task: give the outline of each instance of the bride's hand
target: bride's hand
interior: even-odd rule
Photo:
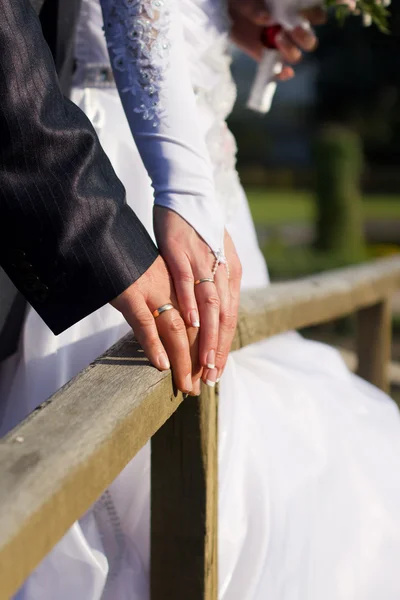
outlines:
[[[241,266],[232,242],[227,233],[225,237],[225,249],[229,267],[229,279],[226,265],[220,264],[215,275],[214,282],[206,282],[195,285],[195,281],[207,278],[211,279],[215,258],[209,247],[189,224],[176,213],[166,208],[154,206],[154,230],[160,251],[167,265],[174,283],[181,314],[188,328],[201,326],[199,330],[199,338],[198,359],[200,367],[204,369],[203,380],[210,385],[214,385],[225,366],[236,328],[240,292]]]
[[[260,60],[264,49],[261,40],[261,32],[264,27],[272,24],[264,0],[229,0],[229,7],[232,24],[231,34],[233,41],[255,60]],[[301,28],[296,28],[290,32],[283,32],[277,36],[276,43],[284,61],[294,64],[300,61],[302,55],[301,51],[312,51],[317,46],[317,39],[312,31],[306,31]],[[313,8],[302,11],[301,15],[313,25],[318,25],[326,22],[326,12],[321,8]],[[284,80],[293,77],[294,73],[292,67],[285,66],[277,79]]]

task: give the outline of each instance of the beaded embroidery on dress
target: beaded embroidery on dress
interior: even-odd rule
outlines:
[[[116,69],[128,73],[129,85],[120,91],[124,93],[129,92],[135,96],[140,94],[140,105],[134,110],[143,116],[144,120],[152,120],[155,128],[158,124],[163,112],[160,97],[160,83],[163,78],[163,70],[167,68],[168,52],[170,45],[168,38],[169,14],[166,0],[116,0],[104,9],[104,19],[110,41],[108,45],[113,61],[113,65]]]

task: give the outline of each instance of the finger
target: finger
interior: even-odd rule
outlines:
[[[162,339],[170,361],[175,384],[179,390],[186,393],[190,393],[192,389],[192,372],[189,347],[185,324],[177,309],[172,309],[161,314],[156,320],[156,324],[159,335]]]
[[[196,298],[194,290],[194,279],[191,265],[187,256],[180,254],[179,261],[169,255],[168,261],[168,265],[174,284],[175,291],[177,296],[180,312],[183,317],[185,322],[188,327],[200,328],[200,324],[199,315]]]
[[[305,9],[300,12],[300,15],[310,22],[314,26],[321,25],[327,22],[327,12],[323,8],[319,7],[312,7],[314,8]]]
[[[220,265],[216,273],[215,278],[216,285],[220,301],[220,317],[218,343],[215,364],[217,372],[222,372],[225,366],[231,346],[236,328],[236,322],[237,316],[233,309],[227,270],[225,265]],[[210,373],[206,376],[210,381]],[[218,379],[216,375],[214,382]]]
[[[190,354],[189,343],[185,324],[178,310],[175,308],[164,312],[155,319],[155,323],[159,334],[162,340],[170,361],[174,380],[176,387],[183,392],[190,393],[192,389],[192,368]],[[177,307],[177,301],[173,289],[171,289],[171,304]],[[151,305],[149,310],[153,311],[155,308]]]
[[[198,308],[194,290],[194,279],[191,265],[187,257],[181,253],[179,263],[174,256],[169,256],[168,264],[174,284],[175,290],[177,296],[180,312],[183,317],[187,327],[187,333],[189,345],[192,368],[192,381],[193,387],[192,394],[196,395],[200,384],[196,384],[200,378],[202,373],[202,367],[199,361],[199,333],[200,321]]]
[[[192,368],[192,381],[193,387],[192,394],[197,396],[198,385],[203,372],[203,368],[200,364],[199,359],[199,328],[189,327],[187,331],[190,353]]]
[[[292,64],[298,63],[301,59],[302,55],[300,51],[286,32],[282,31],[276,36],[275,42],[278,50],[281,52],[283,60]]]
[[[220,302],[215,283],[207,282],[195,285],[195,292],[200,315],[200,319],[201,325],[200,330],[199,353],[199,359],[200,363],[203,367],[214,368],[215,364],[215,358],[218,341],[219,319]]]
[[[317,46],[317,39],[314,33],[309,29],[305,29],[301,27],[296,27],[287,34],[293,42],[301,49],[307,52],[312,52]]]
[[[290,67],[285,65],[284,67],[283,65],[282,71],[275,78],[279,81],[285,81],[289,80],[293,78],[295,74],[294,70]]]
[[[133,330],[136,337],[143,349],[147,357],[154,366],[160,370],[166,370],[170,368],[170,361],[163,345],[159,337],[154,318],[147,305],[143,297],[139,296],[129,302],[122,312],[126,320]]]
[[[224,242],[226,254],[230,257],[230,273],[229,277],[230,299],[231,302],[230,307],[231,313],[235,318],[235,327],[236,329],[239,308],[240,300],[241,283],[242,275],[242,269],[240,261],[238,257],[231,237],[226,233]],[[223,370],[219,368],[216,381],[218,382],[222,374]],[[229,343],[229,348],[228,353],[230,350],[235,332],[234,328],[232,338]]]

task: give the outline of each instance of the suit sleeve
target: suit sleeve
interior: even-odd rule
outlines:
[[[157,257],[157,250],[141,223],[126,203],[124,188],[116,176],[88,119],[78,108],[61,94],[51,54],[44,40],[39,21],[28,0],[0,0],[1,13],[0,26],[0,264],[13,282],[56,335],[120,294],[145,272]]]

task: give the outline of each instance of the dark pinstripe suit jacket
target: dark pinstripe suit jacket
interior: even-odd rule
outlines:
[[[91,124],[82,112],[61,94],[51,53],[45,41],[38,18],[29,0],[0,0],[0,264],[10,279],[55,333],[59,333],[109,301],[123,291],[149,267],[157,256],[157,251],[143,227],[125,201],[125,192],[102,149]],[[67,19],[67,33],[56,57],[61,73],[67,62],[74,19]],[[9,309],[10,299],[4,280],[0,280],[0,302]],[[47,0],[67,5],[77,11],[79,0]],[[12,350],[0,336],[0,358]],[[46,16],[51,33],[51,10]],[[58,41],[53,35],[56,51]]]

